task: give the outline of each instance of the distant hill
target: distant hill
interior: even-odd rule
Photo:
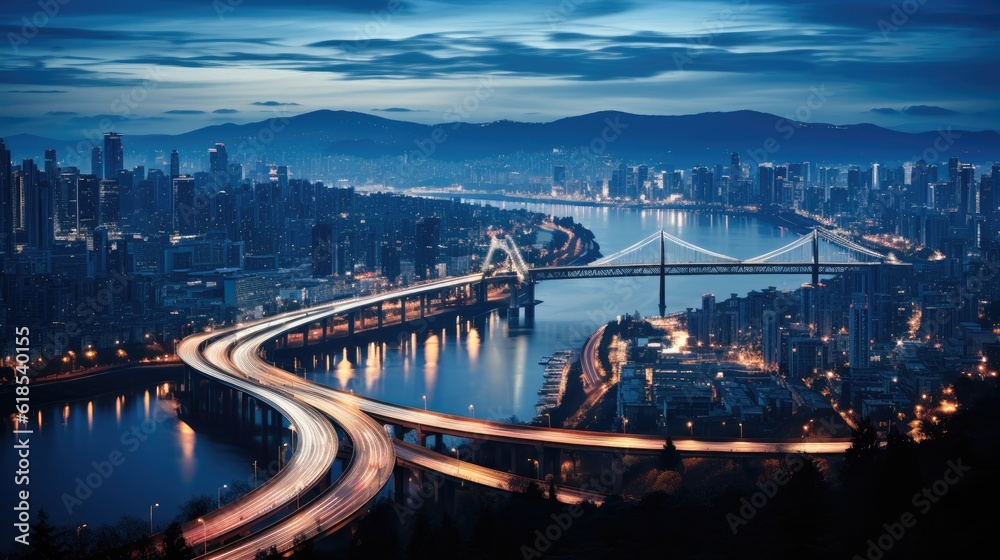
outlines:
[[[454,122],[428,126],[355,112],[321,110],[277,120],[212,126],[177,135],[126,135],[126,161],[145,159],[156,151],[204,152],[216,142],[225,143],[233,161],[260,154],[272,157],[283,152],[316,155],[344,154],[368,158],[406,155],[453,161],[480,158],[502,154],[551,152],[556,149],[604,154],[630,161],[666,162],[681,168],[700,164],[729,163],[728,153],[738,150],[744,163],[757,161],[892,164],[922,158],[945,162],[950,156],[973,162],[1000,161],[1000,136],[997,132],[933,131],[915,134],[890,130],[869,124],[841,125],[793,122],[772,114],[751,111],[717,112],[678,116],[637,115],[609,110],[542,123],[504,121],[476,124]],[[6,139],[15,161],[29,157],[40,159],[46,148],[55,147],[61,161],[66,157],[68,147],[80,145],[82,139],[58,140],[17,134]],[[89,155],[80,164],[89,171]]]

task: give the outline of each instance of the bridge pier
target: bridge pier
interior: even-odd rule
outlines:
[[[509,326],[515,327],[519,326],[520,320],[519,295],[517,283],[511,283],[509,286],[508,320]]]
[[[377,306],[377,326],[380,330],[383,326],[384,320],[384,307],[382,302],[379,302]]]
[[[526,302],[525,307],[525,326],[530,328],[534,326],[535,312],[535,284],[529,281],[525,283]]]
[[[345,317],[347,321],[347,332],[348,336],[353,336],[355,333],[355,313],[356,312],[352,311],[347,313]]]
[[[400,319],[400,324],[406,323],[406,300],[405,296],[399,299]]]

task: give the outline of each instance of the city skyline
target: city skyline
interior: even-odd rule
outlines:
[[[833,7],[771,0],[767,2],[656,3],[573,0],[537,5],[525,2],[487,2],[465,7],[451,2],[358,0],[331,6],[306,0],[286,2],[279,11],[252,0],[127,4],[116,0],[82,4],[15,1],[0,8],[9,56],[2,63],[7,110],[0,117],[0,133],[74,137],[110,116],[122,133],[176,133],[212,124],[253,122],[277,110],[293,115],[319,109],[344,109],[426,123],[454,121],[487,122],[501,119],[540,122],[601,110],[664,115],[747,109],[794,117],[803,105],[809,108],[807,121],[840,124],[870,123],[910,132],[950,127],[973,130],[1000,129],[1000,105],[992,94],[997,82],[987,70],[999,61],[989,32],[1000,18],[999,8],[973,2],[881,4],[855,1]],[[811,87],[829,92],[826,102],[808,106]]]

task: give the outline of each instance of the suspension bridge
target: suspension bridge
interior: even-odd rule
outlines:
[[[697,246],[669,233],[662,229],[618,252],[585,265],[577,266],[529,267],[510,238],[493,240],[483,268],[485,278],[501,276],[516,276],[527,297],[526,313],[532,313],[533,283],[547,280],[648,276],[659,276],[659,309],[662,316],[665,312],[665,285],[667,275],[752,274],[780,274],[811,275],[813,285],[818,284],[820,275],[865,271],[873,275],[877,274],[880,266],[901,264],[888,256],[862,246],[848,238],[821,227],[817,227],[785,246],[755,257],[740,259]],[[500,250],[509,255],[504,266],[493,265],[492,261]],[[512,286],[511,307],[517,307],[517,286]]]

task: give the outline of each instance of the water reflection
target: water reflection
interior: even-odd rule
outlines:
[[[94,408],[93,401],[89,401],[87,404],[87,427],[89,432],[93,432],[94,412]]]

